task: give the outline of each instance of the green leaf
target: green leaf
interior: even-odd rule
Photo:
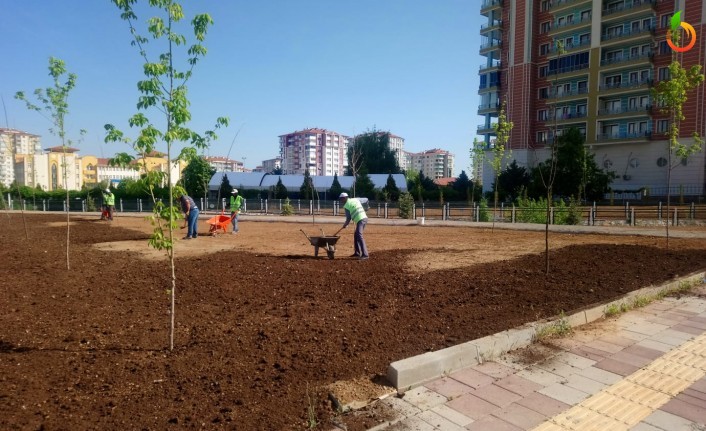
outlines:
[[[671,28],[672,32],[675,32],[679,27],[682,21],[681,20],[681,11],[677,11],[672,17],[671,20]]]

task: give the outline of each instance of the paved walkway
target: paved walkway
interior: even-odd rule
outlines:
[[[527,350],[508,353],[495,361],[473,366],[409,391],[402,397],[391,396],[378,402],[387,404],[400,416],[396,419],[372,428],[376,431],[418,430],[557,431],[567,430],[706,431],[706,284],[692,290],[696,295],[665,298],[638,309],[576,329],[572,335],[552,342],[553,348],[535,344]],[[539,362],[532,363],[529,353],[540,356]]]

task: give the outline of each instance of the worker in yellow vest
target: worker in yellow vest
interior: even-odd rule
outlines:
[[[363,236],[363,232],[367,223],[367,216],[363,207],[359,199],[355,198],[350,198],[346,192],[340,194],[339,201],[345,210],[346,218],[343,228],[347,227],[352,219],[356,226],[354,237],[354,254],[350,257],[355,257],[361,260],[367,260],[369,257],[367,247]]]
[[[114,212],[115,204],[115,195],[111,192],[110,188],[106,188],[103,193],[103,199],[104,203],[105,211],[104,215],[102,215],[102,219],[104,217],[112,221]]]

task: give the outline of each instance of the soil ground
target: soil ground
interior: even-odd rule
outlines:
[[[66,269],[66,216],[28,214],[26,230],[20,214],[0,214],[0,259],[4,275],[0,280],[0,430],[148,429],[298,430],[312,427],[328,430],[334,422],[346,424],[351,431],[375,425],[375,414],[337,414],[328,393],[336,386],[363,387],[354,382],[380,382],[390,362],[453,345],[543,318],[609,300],[636,289],[705,268],[706,246],[704,239],[671,239],[668,252],[661,237],[550,234],[550,275],[544,276],[544,233],[455,227],[367,225],[366,234],[371,260],[359,261],[347,258],[352,252],[352,229],[343,232],[334,260],[313,257],[313,248],[299,229],[311,235],[332,234],[339,226],[241,221],[241,233],[176,242],[176,313],[175,350],[168,351],[170,268],[163,252],[151,251],[146,242],[152,227],[141,218],[119,217],[111,224],[92,217],[73,217],[70,232],[70,271]]]

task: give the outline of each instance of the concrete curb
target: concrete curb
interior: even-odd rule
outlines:
[[[582,310],[561,318],[533,322],[488,336],[444,349],[423,354],[391,363],[387,372],[387,380],[401,393],[464,368],[478,364],[496,357],[506,352],[529,345],[535,341],[538,331],[546,327],[567,323],[572,327],[584,325],[605,317],[608,307],[617,306],[619,310],[621,305],[632,306],[638,297],[654,299],[665,293],[677,290],[686,285],[691,286],[706,282],[706,269],[657,286],[649,286],[629,293],[618,299]]]

